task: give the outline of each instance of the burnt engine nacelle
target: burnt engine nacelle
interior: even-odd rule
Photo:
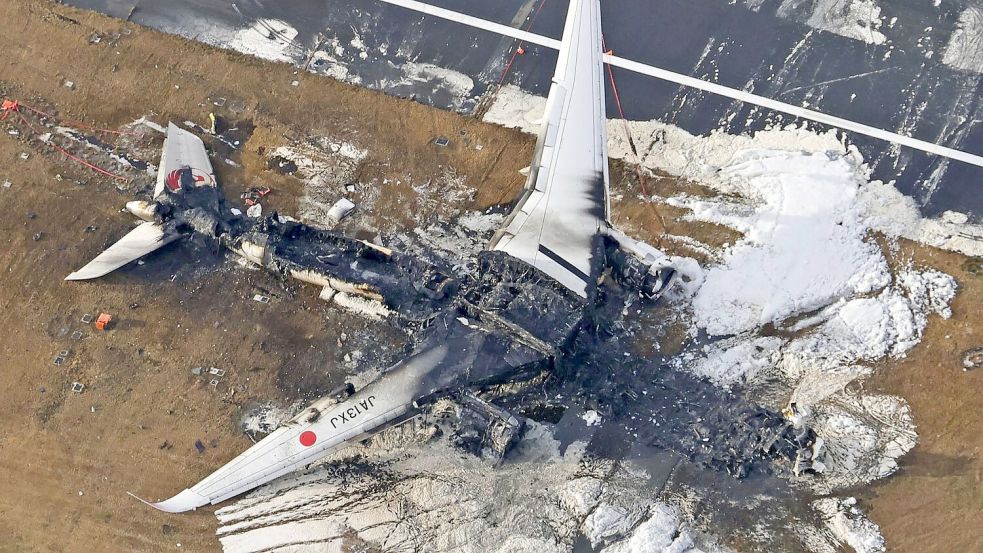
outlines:
[[[609,240],[605,250],[608,265],[612,270],[616,279],[624,285],[638,290],[641,295],[649,299],[656,299],[663,295],[674,283],[678,276],[678,272],[669,259],[663,252],[648,244],[631,238],[616,229],[609,229],[607,235]]]

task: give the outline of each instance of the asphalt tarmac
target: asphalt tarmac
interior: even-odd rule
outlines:
[[[881,21],[895,21],[881,29],[889,40],[880,46],[818,30],[803,23],[810,17],[813,4],[786,0],[609,0],[601,3],[607,46],[620,56],[720,83],[958,149],[983,156],[983,75],[955,70],[940,61],[967,0],[949,1],[937,7],[928,2],[895,2],[881,7]],[[152,2],[145,0],[67,0],[69,4],[92,9],[164,31],[214,43],[223,41],[215,29],[239,30],[260,18],[281,19],[299,31],[295,41],[307,49],[331,50],[324,40],[336,38],[344,53],[331,52],[345,66],[350,80],[443,108],[469,111],[486,88],[497,84],[512,47],[512,40],[372,0],[295,0],[288,3],[257,0],[175,0]],[[859,136],[850,136],[873,169],[873,178],[894,182],[901,191],[914,198],[927,217],[950,210],[967,214],[977,223],[983,216],[983,169]],[[626,116],[630,119],[659,119],[698,134],[721,128],[734,133],[764,128],[777,122],[792,123],[790,118],[618,69],[614,70]],[[559,38],[567,2],[551,0],[501,0],[493,3],[467,0],[435,0],[431,3],[511,26],[526,26],[534,14],[531,31]],[[555,61],[555,52],[529,45],[509,69],[508,81],[540,95],[546,94]],[[431,64],[468,75],[475,86],[464,95],[458,89],[405,82],[403,65],[407,62]],[[615,102],[608,102],[609,116],[617,116]],[[365,45],[363,49],[347,47],[355,40]]]

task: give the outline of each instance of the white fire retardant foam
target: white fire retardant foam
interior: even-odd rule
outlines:
[[[752,137],[722,134],[699,138],[658,122],[633,123],[645,166],[690,178],[726,194],[728,200],[679,197],[670,200],[692,211],[692,217],[732,226],[745,236],[718,255],[720,264],[703,268],[688,263],[684,270],[694,277],[675,301],[682,310],[692,298],[693,326],[724,337],[682,354],[677,368],[696,372],[722,386],[744,386],[750,400],[796,401],[797,419],[813,427],[827,444],[826,473],[800,480],[826,497],[813,504],[824,526],[803,529],[803,538],[820,551],[835,551],[842,543],[862,553],[883,551],[883,538],[853,500],[834,497],[839,491],[890,474],[917,439],[908,405],[898,396],[859,393],[848,384],[872,372],[870,365],[886,357],[903,355],[918,342],[931,314],[945,316],[956,289],[954,279],[940,272],[908,266],[891,274],[882,253],[869,238],[870,229],[893,230],[891,236],[918,231],[923,220],[907,208],[900,218],[892,215],[893,205],[906,205],[891,186],[868,182],[860,156],[831,133],[817,135],[802,129],[764,131]],[[393,439],[381,438],[384,449],[357,448],[341,453],[346,461],[275,482],[218,511],[222,545],[232,553],[262,550],[329,551],[352,546],[411,552],[425,543],[431,551],[570,551],[581,534],[602,553],[719,551],[712,541],[692,530],[676,505],[648,499],[643,485],[623,475],[611,479],[614,464],[601,461],[583,462],[583,447],[570,446],[563,455],[545,427],[534,425],[515,451],[515,457],[496,471],[437,446],[400,448]],[[489,115],[518,118],[522,110],[512,106],[492,106]],[[612,131],[611,154],[626,154],[623,132],[620,138]],[[764,325],[777,325],[788,331],[777,336],[761,332]],[[414,434],[409,424],[389,431]],[[373,464],[371,469],[354,463],[356,456]],[[484,230],[481,217],[469,221]],[[523,116],[516,126],[531,124]]]
[[[243,53],[276,62],[296,63],[303,55],[303,47],[296,42],[298,30],[282,20],[274,19],[258,19],[251,26],[237,30],[229,43],[227,47]]]
[[[734,189],[757,204],[752,212],[745,214],[715,212],[706,206],[696,206],[696,217],[727,223],[744,232],[746,236],[730,249],[722,265],[710,271],[693,304],[697,324],[711,335],[737,334],[768,323],[777,323],[792,315],[820,308],[839,298],[865,294],[884,286],[890,280],[887,265],[876,246],[867,241],[856,199],[859,183],[850,160],[821,153],[811,154],[757,150],[747,150],[731,164],[721,170],[722,178],[731,180]]]
[[[629,123],[643,166],[694,180],[722,193],[712,199],[677,196],[666,200],[690,211],[690,218],[731,226],[744,237],[715,256],[722,263],[704,268],[704,281],[692,299],[695,327],[714,335],[731,336],[683,353],[676,366],[706,377],[723,387],[744,386],[752,401],[759,392],[762,401],[795,401],[799,411],[796,419],[812,426],[827,444],[826,472],[803,483],[826,495],[888,475],[897,469],[897,459],[916,445],[917,437],[909,408],[902,398],[886,395],[863,395],[849,390],[848,384],[873,372],[870,365],[886,357],[900,357],[918,343],[931,313],[949,317],[948,305],[957,290],[955,280],[939,271],[905,267],[892,276],[881,250],[870,237],[871,231],[882,231],[890,239],[901,236],[972,255],[983,253],[983,232],[963,214],[948,213],[934,220],[921,217],[914,202],[887,183],[868,182],[868,172],[858,151],[831,132],[816,134],[802,128],[771,129],[745,137],[716,132],[701,137],[656,121]],[[834,550],[839,543],[867,553],[881,550],[884,539],[854,504],[847,513],[838,510],[823,517],[826,528],[812,542],[818,550]],[[522,115],[522,107],[536,105],[517,90],[503,89],[500,102],[489,111],[490,120],[511,118],[511,126],[530,128],[531,118]],[[623,125],[609,124],[610,155],[632,161]],[[760,334],[766,324],[790,331],[790,337]]]

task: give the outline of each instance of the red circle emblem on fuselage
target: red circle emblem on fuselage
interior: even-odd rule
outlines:
[[[310,447],[316,442],[317,438],[315,433],[310,431],[305,431],[300,435],[299,440],[302,445],[306,447]]]

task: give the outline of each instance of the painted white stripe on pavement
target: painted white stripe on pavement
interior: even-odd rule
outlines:
[[[603,59],[611,65],[657,78],[765,108],[839,128],[845,130],[909,147],[915,149],[960,161],[983,168],[983,156],[977,155],[906,136],[805,108],[788,104],[744,91],[731,88],[611,55],[606,54]]]
[[[874,138],[977,166],[983,168],[983,156],[943,146],[801,107],[792,105],[754,94],[619,57],[605,54],[604,61],[614,66],[725,97]],[[413,0],[379,0],[383,2],[514,38],[549,48],[559,49],[560,41],[547,37]]]
[[[380,0],[383,2],[467,25],[542,46],[558,50],[561,44],[559,40],[532,33],[505,25],[488,21],[483,19],[423,3],[415,0]]]

